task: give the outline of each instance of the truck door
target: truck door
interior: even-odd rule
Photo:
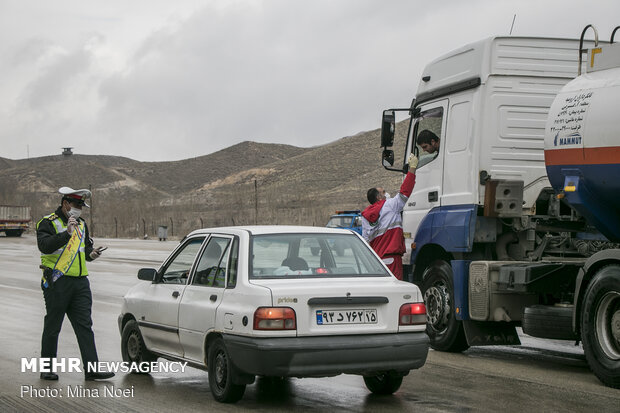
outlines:
[[[405,234],[405,244],[407,248],[407,255],[410,254],[410,248],[420,223],[430,210],[439,206],[442,193],[442,188],[445,145],[445,121],[448,102],[448,98],[419,106],[421,110],[407,143],[407,154],[411,153],[416,142],[419,152],[419,164],[416,170],[416,182],[412,193],[403,210],[403,227]],[[409,263],[409,255],[403,258],[404,263]]]

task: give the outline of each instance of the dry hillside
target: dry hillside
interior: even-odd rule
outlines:
[[[344,138],[323,146],[303,148],[287,145],[244,142],[211,154],[175,162],[141,162],[122,157],[82,155],[65,156],[61,155],[19,160],[0,158],[0,204],[31,205],[34,221],[55,208],[60,200],[56,192],[59,187],[93,188],[92,208],[85,216],[96,236],[140,237],[144,235],[155,236],[158,227],[166,224],[170,236],[180,236],[197,227],[238,224],[295,224],[324,225],[331,213],[338,209],[357,209],[366,206],[365,193],[370,186],[382,185],[395,193],[400,183],[400,174],[383,170],[380,163],[379,130]],[[396,144],[401,145],[404,138],[401,132]],[[80,176],[74,176],[77,169]]]

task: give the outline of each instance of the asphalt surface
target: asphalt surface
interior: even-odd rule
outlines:
[[[0,335],[0,412],[179,412],[196,410],[207,411],[335,411],[368,412],[384,411],[407,412],[504,412],[620,412],[620,390],[604,387],[588,369],[581,347],[565,341],[544,341],[522,336],[523,346],[477,347],[460,354],[430,352],[425,366],[406,377],[400,390],[394,396],[376,396],[369,393],[360,377],[347,375],[317,379],[290,379],[276,382],[260,379],[248,387],[242,400],[233,406],[216,403],[211,396],[206,372],[188,367],[184,373],[157,373],[142,375],[120,373],[109,381],[85,382],[81,373],[61,373],[58,382],[41,381],[37,373],[21,372],[21,358],[38,357],[44,312],[44,304],[40,287],[39,254],[34,236],[27,234],[20,238],[0,238]],[[136,273],[140,267],[156,267],[177,244],[173,241],[96,239],[96,244],[109,246],[102,258],[89,265],[91,286],[94,298],[93,313],[94,329],[100,361],[121,361],[117,320],[123,294],[137,282]],[[65,321],[59,342],[59,357],[79,357],[79,350],[69,322]]]

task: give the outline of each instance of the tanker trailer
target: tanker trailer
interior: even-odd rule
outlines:
[[[579,58],[587,52],[586,72],[565,85],[555,99],[550,109],[546,127],[545,144],[545,162],[549,180],[555,191],[556,197],[569,205],[601,234],[589,233],[589,242],[620,242],[620,121],[618,115],[620,104],[620,45],[613,43],[615,28],[610,43],[585,49],[580,45]],[[616,246],[593,253],[578,271],[574,301],[573,329],[582,340],[586,358],[591,369],[602,382],[611,387],[620,387],[620,250]]]

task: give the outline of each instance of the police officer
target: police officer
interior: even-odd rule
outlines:
[[[88,362],[96,363],[98,359],[95,344],[91,316],[92,298],[86,265],[86,261],[91,261],[101,256],[102,248],[94,249],[85,221],[80,217],[83,206],[89,207],[84,200],[92,195],[88,189],[74,190],[68,187],[61,187],[58,192],[62,195],[61,204],[54,213],[46,216],[37,223],[37,239],[38,247],[41,252],[41,267],[43,271],[42,286],[46,309],[42,339],[41,358],[56,358],[58,339],[65,313],[68,317],[78,340],[86,380],[107,379],[113,377],[115,373],[88,371]],[[53,372],[42,372],[40,378],[46,380],[58,380],[58,375]]]

